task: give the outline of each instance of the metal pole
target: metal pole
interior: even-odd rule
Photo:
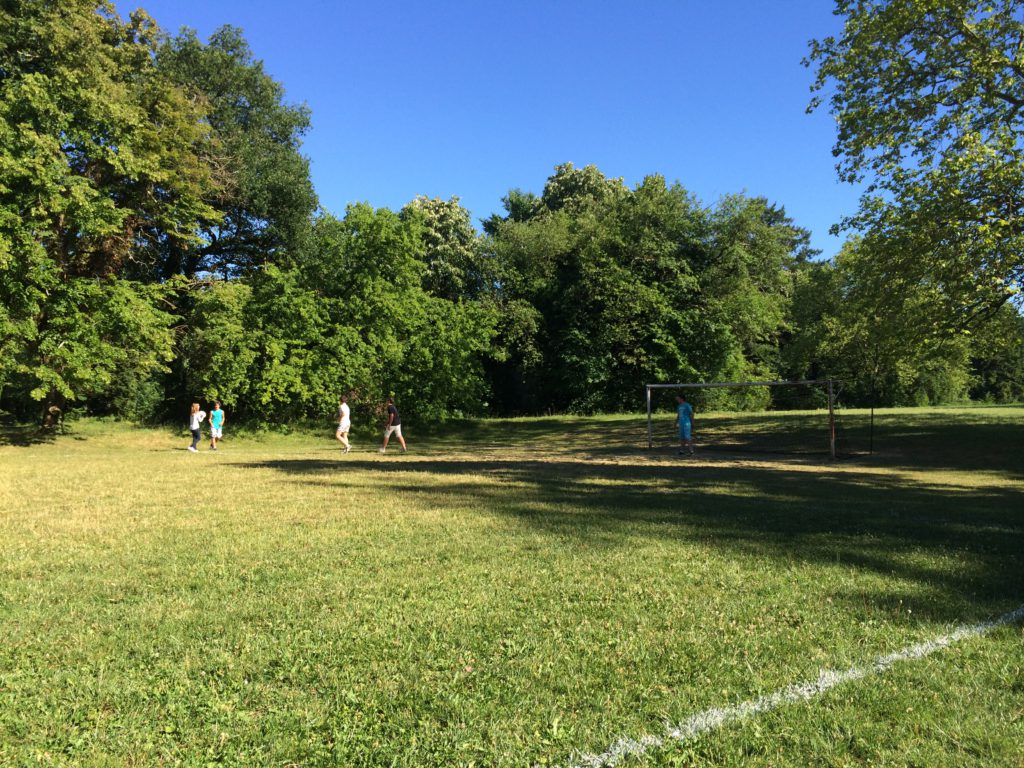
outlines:
[[[653,445],[652,436],[652,418],[651,389],[650,385],[646,385],[646,398],[647,420],[648,446],[648,450],[652,449]]]
[[[871,407],[870,416],[869,439],[869,455],[873,455],[874,422],[876,393],[875,386],[874,373],[872,373],[871,384]]]
[[[828,395],[829,417],[830,439],[830,454],[832,459],[836,459],[836,436],[834,410],[834,398],[833,381],[830,377],[828,380]]]

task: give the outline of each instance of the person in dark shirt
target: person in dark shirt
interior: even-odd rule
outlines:
[[[408,450],[401,429],[401,419],[392,397],[387,398],[387,422],[385,423],[383,445],[380,449],[380,453],[385,453],[392,433],[396,435],[401,445],[402,454]]]

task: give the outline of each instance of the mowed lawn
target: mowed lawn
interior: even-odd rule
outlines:
[[[329,434],[231,437],[214,453],[189,454],[185,434],[85,420],[56,440],[33,444],[28,433],[9,429],[0,440],[0,765],[489,766],[567,765],[607,750],[619,739],[656,735],[706,709],[730,707],[819,676],[820,670],[859,667],[963,625],[992,620],[1024,604],[1024,407],[884,411],[876,415],[875,450],[832,462],[821,449],[821,414],[698,416],[698,455],[682,459],[664,442],[647,452],[645,420],[635,417],[477,421],[430,434],[408,422],[409,455],[377,455],[373,436],[357,434],[353,453],[343,456]],[[932,654],[681,743],[667,742],[621,761],[620,766],[1024,766],[1024,631],[1013,623]],[[814,450],[755,453],[738,436],[775,430]],[[866,445],[867,415],[843,414],[851,444]]]

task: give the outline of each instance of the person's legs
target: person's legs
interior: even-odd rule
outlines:
[[[681,425],[679,432],[679,447],[678,454],[683,456],[684,450],[688,450],[689,453],[693,454],[691,436],[689,428]]]
[[[386,452],[386,449],[388,445],[391,433],[394,429],[390,427],[385,428],[383,442],[380,452],[382,453]]]
[[[191,430],[192,434],[192,442],[189,448],[190,451],[195,452],[197,451],[197,446],[201,439],[201,433],[200,429]]]
[[[407,452],[407,447],[402,434],[400,425],[394,429],[397,436],[401,446],[403,452]]]
[[[351,447],[347,437],[347,431],[345,432],[339,432],[338,435],[339,439],[345,447],[345,451],[346,453],[350,451]]]

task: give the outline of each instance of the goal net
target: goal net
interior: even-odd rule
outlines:
[[[844,444],[838,433],[839,420],[837,403],[838,381],[831,379],[702,383],[658,383],[646,385],[647,441],[649,449],[679,446],[679,435],[676,419],[677,397],[684,396],[694,409],[693,440],[697,450],[736,453],[778,453],[815,455],[836,458],[844,452]]]

